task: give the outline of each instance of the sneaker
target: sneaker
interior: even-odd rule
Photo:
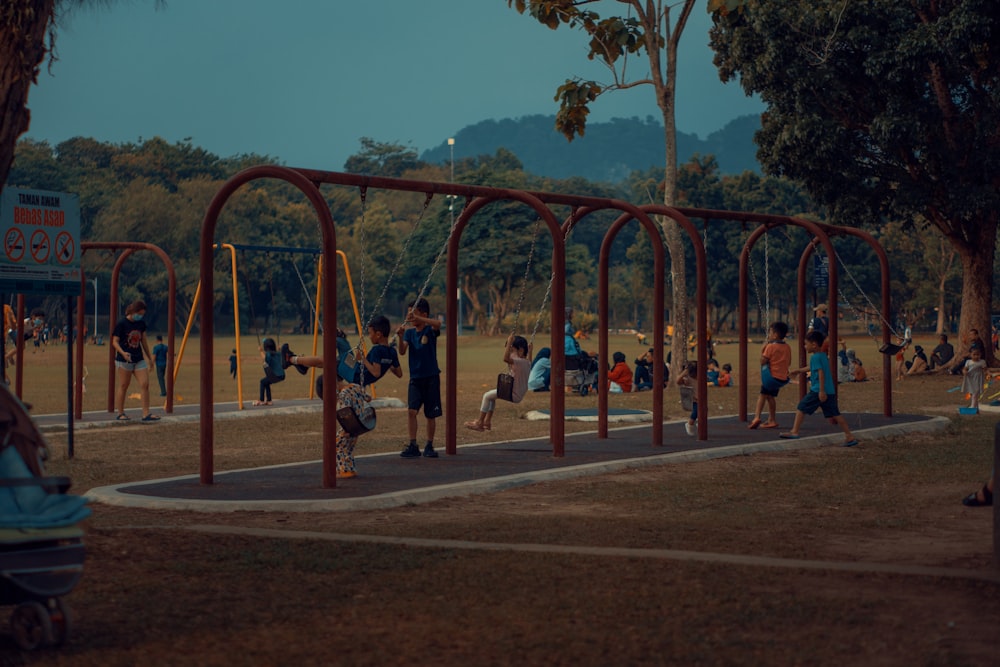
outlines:
[[[417,445],[413,444],[410,444],[401,452],[400,457],[403,458],[421,458],[421,452]]]
[[[301,364],[294,364],[295,367],[298,372],[302,375],[306,375],[308,372],[308,367]]]
[[[336,475],[337,479],[344,479],[355,478],[357,475],[356,471],[338,471]]]
[[[288,344],[286,343],[281,345],[281,350],[282,368],[285,369],[289,368],[292,364],[291,359],[294,355],[291,351]]]
[[[438,458],[438,453],[434,450],[433,445],[427,444],[423,451],[423,457],[430,458]]]
[[[685,424],[685,430],[688,436],[695,436],[696,434],[695,425],[687,422]]]

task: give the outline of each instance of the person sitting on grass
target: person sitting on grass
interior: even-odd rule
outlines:
[[[728,363],[723,364],[719,374],[716,386],[725,387],[731,386],[732,382],[732,365]]]
[[[550,391],[551,371],[551,350],[547,347],[543,347],[536,355],[531,367],[530,373],[528,379],[528,389],[535,392],[545,392]]]
[[[809,374],[809,391],[798,404],[793,426],[789,432],[781,433],[779,437],[789,439],[796,439],[800,437],[799,431],[805,415],[813,413],[821,407],[824,416],[843,430],[845,439],[842,446],[849,447],[859,444],[840,412],[837,404],[836,387],[827,354],[822,351],[825,336],[817,331],[811,331],[806,335],[805,344],[806,350],[809,354],[810,365],[790,371],[797,374]]]
[[[914,350],[914,355],[911,361],[907,363],[907,368],[906,375],[912,375],[926,373],[929,369],[928,360],[921,345],[915,345]]]
[[[514,377],[512,396],[512,403],[520,403],[527,391],[527,383],[530,370],[530,348],[526,339],[511,333],[508,337],[506,342],[503,361],[508,364],[508,371]],[[483,394],[479,418],[463,423],[466,428],[476,431],[490,431],[498,393],[496,389],[491,389]]]
[[[630,393],[632,390],[632,371],[628,366],[626,362],[626,357],[624,353],[618,351],[613,354],[614,365],[610,370],[608,375],[609,383],[609,391],[612,393]]]

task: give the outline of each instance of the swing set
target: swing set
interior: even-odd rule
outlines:
[[[316,295],[315,302],[310,296],[301,273],[293,260],[292,264],[310,304],[312,324],[312,351],[314,355],[318,347],[319,332],[322,327],[321,309],[323,257],[320,251],[315,249],[273,246],[262,246],[219,243],[212,246],[216,250],[223,250],[229,252],[233,306],[233,318],[235,337],[237,368],[237,401],[241,410],[245,409],[243,393],[243,374],[239,296],[239,268],[237,260],[237,252],[264,252],[270,254],[306,254],[316,257],[317,273]],[[177,359],[174,369],[174,380],[175,384],[180,370],[184,353],[199,310],[202,283],[199,279],[193,299],[193,305],[189,315],[177,354]],[[362,330],[362,318],[359,310],[348,260],[344,253],[338,249],[337,254],[344,269],[358,331]],[[249,280],[244,271],[244,283],[258,342],[261,342],[260,330],[253,311]],[[310,382],[310,391],[309,398],[313,398],[314,382]],[[272,284],[271,293],[273,306],[274,300],[274,292]]]

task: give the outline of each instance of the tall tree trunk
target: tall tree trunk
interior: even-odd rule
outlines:
[[[6,180],[12,165],[17,139],[29,128],[30,118],[27,103],[30,86],[35,82],[39,67],[46,55],[45,34],[54,12],[54,0],[5,0],[0,5],[0,192]]]
[[[995,243],[998,225],[997,213],[990,213],[983,216],[979,224],[970,226],[972,233],[967,243],[956,243],[964,274],[963,281],[959,330],[964,339],[970,329],[977,329],[982,339],[987,343],[986,358],[990,367],[997,367],[997,360],[990,342],[992,329],[991,321],[993,268],[995,256]]]

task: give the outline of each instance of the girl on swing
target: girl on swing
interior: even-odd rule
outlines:
[[[264,376],[260,379],[259,400],[253,402],[253,406],[268,406],[272,405],[271,385],[286,380],[281,356],[278,352],[275,341],[270,338],[264,338],[260,347],[260,351],[263,364]]]
[[[508,366],[508,371],[514,378],[513,382],[512,403],[519,403],[528,391],[528,378],[531,369],[530,354],[530,346],[525,338],[511,333],[507,338],[503,360]],[[483,394],[480,414],[478,418],[464,423],[465,428],[476,431],[490,431],[498,393],[496,389],[491,389]]]

